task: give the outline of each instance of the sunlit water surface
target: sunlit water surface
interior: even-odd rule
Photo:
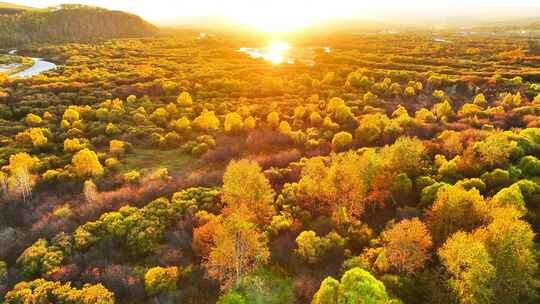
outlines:
[[[254,58],[260,58],[275,64],[281,64],[283,63],[292,64],[299,62],[309,65],[313,65],[314,50],[319,48],[303,48],[291,47],[287,42],[279,41],[274,41],[263,47],[259,48],[244,47],[239,49],[238,52],[245,53]],[[328,54],[331,53],[330,47],[322,47],[323,52]]]

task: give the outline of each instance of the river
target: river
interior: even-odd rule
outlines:
[[[40,58],[32,58],[33,61],[34,59],[34,65],[25,70],[19,72],[14,74],[10,75],[10,77],[19,77],[24,78],[31,77],[56,68],[57,66],[56,64],[46,61]]]
[[[41,58],[30,58],[35,62],[32,66],[22,71],[9,75],[9,77],[16,77],[25,78],[35,76],[47,71],[54,69],[58,66],[51,62],[46,61]],[[10,64],[12,65],[3,65],[5,66],[0,65],[0,72],[5,72],[17,67],[17,65]],[[12,50],[7,53],[10,55],[16,55],[18,50]]]

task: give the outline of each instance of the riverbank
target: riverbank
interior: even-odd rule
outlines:
[[[54,69],[58,66],[51,62],[46,61],[41,58],[37,58],[17,56],[17,50],[11,50],[5,55],[1,55],[4,57],[0,62],[0,73],[6,74],[10,77],[22,77],[22,78],[34,76],[50,70]]]

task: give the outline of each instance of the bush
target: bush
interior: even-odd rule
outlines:
[[[154,267],[147,271],[144,277],[145,285],[145,289],[148,295],[152,296],[157,294],[171,292],[175,291],[177,288],[177,281],[179,276],[177,267],[170,267],[166,268],[160,267]]]
[[[340,132],[336,134],[335,134],[332,140],[332,144],[334,151],[340,152],[345,151],[351,147],[353,140],[353,138],[351,134],[347,132]]]

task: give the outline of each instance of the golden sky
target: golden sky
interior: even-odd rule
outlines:
[[[60,3],[79,3],[127,11],[140,15],[150,21],[159,23],[173,22],[187,16],[191,17],[202,16],[221,16],[241,22],[258,30],[271,31],[287,31],[317,22],[326,19],[357,17],[375,17],[381,14],[392,14],[396,16],[409,13],[420,14],[431,14],[461,7],[483,7],[488,6],[499,7],[503,6],[518,7],[531,6],[540,7],[540,0],[410,0],[406,1],[400,0],[271,0],[264,1],[256,0],[149,0],[80,0],[74,1],[66,0],[62,1],[52,0],[6,0],[10,2],[37,7],[44,7],[56,5]]]

